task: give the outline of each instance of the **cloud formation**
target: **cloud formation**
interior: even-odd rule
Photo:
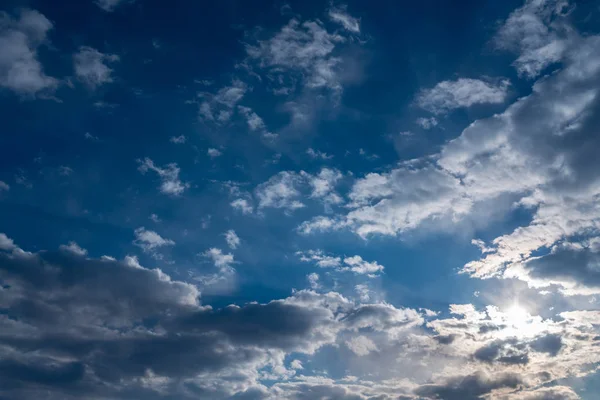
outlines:
[[[47,35],[53,27],[53,23],[36,10],[22,9],[16,18],[4,12],[0,12],[0,48],[2,52],[0,59],[0,87],[8,89],[25,98],[32,98],[38,96],[50,96],[60,83],[57,79],[46,75],[37,55],[38,48],[48,42]]]

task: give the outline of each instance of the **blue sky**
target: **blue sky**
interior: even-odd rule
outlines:
[[[0,224],[0,398],[15,399],[462,399],[593,399],[598,391],[600,296],[600,171],[597,159],[600,82],[600,3],[593,1],[541,0],[515,1],[328,2],[238,1],[211,2],[131,0],[86,0],[58,6],[55,1],[5,1],[0,10]]]

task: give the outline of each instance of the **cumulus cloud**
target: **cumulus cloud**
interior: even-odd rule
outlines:
[[[510,83],[508,80],[498,80],[497,82],[466,78],[461,78],[454,81],[442,81],[432,88],[422,90],[417,97],[416,101],[418,105],[424,109],[436,114],[440,114],[448,112],[458,108],[466,108],[478,104],[500,104],[504,102],[507,96]]]
[[[0,47],[2,54],[0,58],[0,87],[8,89],[25,98],[50,96],[58,84],[58,80],[45,74],[37,55],[37,49],[46,42],[48,33],[53,27],[52,22],[36,10],[22,9],[16,18],[4,12],[0,12]]]
[[[4,181],[0,181],[0,194],[3,191],[8,191],[10,190],[10,186],[6,183]]]
[[[75,73],[78,79],[90,88],[94,89],[107,83],[113,82],[112,74],[114,70],[108,65],[119,60],[119,56],[112,54],[104,54],[93,48],[86,46],[82,46],[77,53],[73,55]]]
[[[162,168],[155,165],[153,161],[149,158],[145,158],[144,160],[137,160],[139,165],[138,170],[143,174],[150,170],[156,172],[161,181],[160,190],[162,193],[173,196],[180,196],[189,186],[189,184],[182,182],[179,178],[180,169],[175,162],[168,164]]]

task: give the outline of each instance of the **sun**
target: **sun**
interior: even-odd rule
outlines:
[[[526,309],[517,303],[515,303],[507,309],[505,313],[507,317],[508,322],[516,326],[521,326],[526,325],[530,316]]]

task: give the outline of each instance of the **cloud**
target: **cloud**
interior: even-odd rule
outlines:
[[[235,249],[239,246],[241,242],[239,237],[237,235],[234,230],[229,230],[224,234],[225,238],[228,245],[231,249]]]
[[[309,148],[306,152],[307,155],[313,159],[328,160],[333,158],[333,155],[330,155],[324,152],[319,151],[315,151],[313,148]]]
[[[441,385],[440,384],[424,385],[416,390],[417,395],[433,399],[458,400],[476,400],[498,388],[517,388],[522,382],[518,374],[507,373],[499,376],[489,376],[482,374],[475,374],[470,376],[453,378]]]
[[[169,239],[166,239],[162,237],[157,233],[155,231],[147,230],[143,227],[140,227],[134,230],[135,235],[134,244],[139,247],[145,252],[153,254],[160,248],[162,247],[175,245],[175,242]]]
[[[477,245],[486,250],[481,258],[465,265],[462,272],[476,278],[519,278],[534,287],[557,285],[564,294],[590,294],[598,291],[593,274],[585,264],[592,251],[561,250],[557,245],[565,241],[579,243],[585,248],[585,241],[596,240],[600,223],[597,199],[600,194],[600,178],[597,159],[590,151],[596,144],[595,127],[598,123],[600,68],[600,36],[571,36],[568,48],[563,57],[563,68],[536,82],[530,94],[519,99],[507,107],[504,112],[473,122],[456,138],[444,145],[439,153],[433,156],[401,163],[386,171],[368,174],[356,180],[349,194],[348,213],[317,218],[302,223],[298,229],[302,233],[307,233],[347,228],[365,238],[373,234],[398,235],[419,229],[455,232],[487,225],[490,220],[501,217],[515,207],[531,215],[531,221],[509,233]],[[561,257],[583,264],[561,270],[553,262]],[[547,260],[549,268],[544,273],[544,264]]]
[[[16,248],[14,241],[5,234],[4,233],[0,233],[0,250],[11,251]]]
[[[308,182],[312,190],[310,197],[320,199],[327,205],[334,204],[339,204],[343,203],[343,199],[335,191],[335,187],[337,184],[343,177],[340,171],[336,169],[322,168],[320,172],[316,175],[312,175],[307,173],[300,173]]]
[[[500,80],[497,82],[466,78],[459,78],[458,80],[452,81],[442,81],[432,88],[422,90],[418,95],[416,101],[420,107],[436,114],[443,114],[458,108],[467,108],[477,104],[500,104],[504,102],[507,96],[510,83],[508,80]]]
[[[58,80],[45,74],[37,56],[37,48],[47,42],[47,34],[53,27],[53,23],[36,10],[22,9],[16,19],[4,12],[0,12],[0,46],[2,53],[0,60],[0,87],[8,89],[25,98],[42,97],[49,97],[58,86]]]
[[[224,400],[230,398],[319,398],[323,395],[349,399],[408,399],[417,396],[426,399],[477,399],[481,396],[530,400],[550,398],[569,400],[577,398],[571,389],[563,386],[544,387],[567,377],[589,373],[600,359],[597,348],[598,312],[580,311],[562,313],[557,321],[530,315],[522,321],[491,306],[481,312],[470,305],[452,305],[453,316],[445,318],[430,316],[426,325],[421,312],[384,303],[357,304],[334,292],[320,294],[306,289],[283,299],[215,309],[201,304],[197,286],[172,279],[160,269],[147,269],[131,256],[121,262],[109,257],[97,259],[71,251],[29,253],[19,248],[5,236],[0,235],[0,243],[9,242],[0,253],[0,271],[3,281],[2,305],[6,312],[0,321],[3,356],[0,393],[7,398],[36,398],[42,394],[59,398],[95,397],[102,398],[159,398],[169,396],[183,399],[204,398]],[[314,362],[320,357],[324,369],[332,365],[326,361],[343,357],[357,357],[346,364],[352,376],[333,380],[313,371]],[[525,352],[530,361],[517,368],[501,359],[507,347]],[[221,268],[230,268],[234,257],[214,248],[203,254]],[[493,356],[480,360],[474,356],[479,348],[495,348]],[[454,340],[438,341],[441,336],[452,336]],[[264,386],[263,380],[275,383]]]
[[[297,19],[293,19],[270,39],[259,41],[255,44],[246,44],[246,50],[249,58],[258,62],[259,67],[267,70],[272,82],[281,82],[277,89],[284,89],[288,92],[295,90],[295,81],[301,81],[305,89],[326,89],[338,92],[342,91],[341,79],[339,75],[339,66],[341,59],[332,54],[337,44],[346,41],[343,37],[337,34],[330,34],[320,22],[314,21],[301,22]]]
[[[83,257],[87,255],[87,250],[83,248],[80,247],[76,242],[72,241],[67,245],[61,245],[60,248],[61,250],[72,253],[76,255],[81,256]]]
[[[258,116],[251,108],[243,106],[237,106],[240,111],[246,118],[248,126],[251,131],[264,130],[265,126],[264,122],[261,117]]]
[[[178,136],[172,136],[169,141],[175,144],[184,144],[187,140],[186,136],[182,135]]]
[[[207,155],[211,158],[213,159],[218,157],[222,155],[222,152],[215,148],[209,148],[207,151]]]
[[[384,267],[375,262],[367,262],[357,255],[350,257],[346,257],[342,258],[337,256],[326,255],[322,250],[309,250],[307,251],[300,251],[296,253],[302,262],[312,262],[320,268],[333,268],[339,271],[349,271],[361,275],[367,275],[371,276],[383,271]]]
[[[427,118],[421,117],[422,118],[418,118],[415,122],[424,129],[428,130],[438,125],[438,120],[434,117]]]
[[[235,79],[230,86],[226,86],[220,89],[214,94],[207,92],[202,92],[197,95],[201,100],[199,107],[199,118],[205,122],[211,122],[219,124],[227,123],[233,115],[237,103],[242,100],[245,94],[249,89],[248,85],[240,80]]]
[[[313,272],[307,275],[307,279],[309,283],[311,289],[315,290],[319,288],[320,287],[319,280],[320,278],[318,274]]]
[[[351,32],[356,33],[360,33],[360,21],[348,14],[345,7],[331,8],[328,13],[329,18],[334,22],[340,24],[345,29]]]
[[[347,347],[357,355],[359,356],[363,356],[367,355],[372,352],[378,351],[378,349],[374,342],[365,336],[357,336],[352,338],[345,343]]]
[[[127,2],[128,1],[134,1],[132,0],[95,0],[95,4],[102,9],[107,12],[111,12],[115,10],[118,6]]]
[[[545,0],[541,1],[527,0],[524,6],[512,12],[509,17],[498,31],[494,41],[498,48],[514,52],[520,55],[513,64],[520,75],[533,78],[540,74],[545,68],[560,61],[567,51],[569,31],[566,25],[559,23],[560,19],[570,12],[568,1],[560,0]]]
[[[10,190],[10,186],[6,183],[4,181],[0,181],[0,192],[4,191],[8,191]]]
[[[231,270],[232,266],[235,262],[232,254],[227,254],[223,253],[221,249],[215,248],[210,248],[201,255],[212,260],[215,266],[221,270],[226,271]]]
[[[94,89],[105,84],[113,82],[112,69],[107,65],[119,60],[119,56],[112,54],[104,54],[93,48],[86,46],[82,46],[77,53],[73,55],[75,73],[78,79],[90,88]]]
[[[249,214],[253,213],[253,207],[248,199],[239,198],[234,200],[229,204],[233,207],[233,208],[240,211],[244,214]]]
[[[255,189],[255,195],[257,199],[259,208],[265,208],[267,207],[284,209],[290,211],[306,206],[298,199],[301,194],[297,187],[302,183],[301,177],[295,173],[286,171],[281,171],[269,179],[268,181],[261,184]]]
[[[157,167],[150,158],[146,158],[143,160],[137,160],[139,164],[138,170],[144,175],[149,170],[156,172],[161,180],[160,191],[165,194],[175,196],[179,196],[189,187],[189,183],[183,183],[179,178],[180,169],[175,162],[168,164],[163,168]]]
[[[366,274],[371,275],[383,271],[384,267],[380,265],[376,262],[368,262],[362,259],[362,257],[355,255],[357,256],[347,257],[344,259],[344,263],[349,267],[345,267],[356,274]]]
[[[342,178],[341,172],[336,169],[322,168],[318,174],[313,175],[304,171],[297,172],[291,171],[281,171],[272,177],[267,181],[257,186],[254,192],[259,208],[279,208],[290,212],[306,206],[301,200],[301,197],[307,193],[307,189],[310,189],[308,196],[310,198],[320,200],[325,206],[326,210],[330,210],[331,205],[337,205],[343,203],[342,197],[335,192],[335,187]]]

